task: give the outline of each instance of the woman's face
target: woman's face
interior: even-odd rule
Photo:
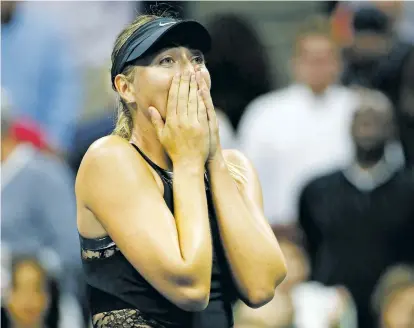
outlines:
[[[13,288],[11,292],[8,307],[10,313],[14,321],[23,326],[29,326],[37,324],[42,321],[42,319],[48,307],[48,297],[45,284],[45,278],[38,268],[29,262],[23,262],[17,266],[15,274],[15,280]]]
[[[136,66],[134,73],[134,79],[130,86],[132,91],[133,101],[137,104],[137,108],[145,112],[151,106],[155,107],[160,113],[165,120],[166,114],[166,107],[169,91],[173,77],[176,73],[193,72],[200,70],[209,88],[211,87],[211,80],[210,75],[205,65],[204,56],[200,51],[190,49],[183,47],[175,47],[162,50],[149,58],[148,64],[144,66]]]

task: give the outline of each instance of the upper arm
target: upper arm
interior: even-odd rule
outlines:
[[[131,146],[128,142],[118,137],[111,136],[98,140],[87,152],[79,170],[76,186],[76,193],[79,202],[93,213],[130,263],[158,290],[171,300],[177,294],[176,287],[180,286],[191,287],[191,281],[188,277],[186,268],[180,254],[177,232],[173,215],[165,203],[162,194],[145,162]]]

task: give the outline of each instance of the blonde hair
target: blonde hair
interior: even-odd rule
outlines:
[[[117,135],[123,138],[128,140],[131,138],[133,125],[133,115],[132,108],[119,96],[117,108],[117,119],[115,127],[112,133],[113,135]],[[114,65],[115,60],[121,48],[132,34],[136,31],[143,25],[159,17],[155,15],[140,15],[129,25],[120,33],[115,42],[114,48],[111,57],[112,65]],[[129,82],[133,82],[134,65],[127,65],[122,72],[122,73],[126,78]]]

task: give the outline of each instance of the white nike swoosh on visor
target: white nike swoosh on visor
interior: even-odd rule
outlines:
[[[159,23],[159,26],[164,26],[172,24],[175,24],[175,22],[167,22],[165,23]]]

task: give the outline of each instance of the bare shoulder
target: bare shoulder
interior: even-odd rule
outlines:
[[[144,161],[138,154],[128,141],[116,136],[107,136],[97,140],[90,146],[83,159],[76,178],[76,190],[77,196],[84,194],[83,191],[89,190],[90,187],[95,188],[100,185],[103,179],[107,182],[119,180],[120,181],[131,179],[136,179],[138,175],[143,174],[143,172],[149,173]]]
[[[134,153],[131,148],[130,144],[124,139],[120,137],[111,135],[103,137],[97,140],[90,146],[85,155],[82,161],[81,165],[81,169],[87,167],[91,164],[97,162],[101,162],[106,163],[107,160],[117,160],[120,156],[122,157],[130,155]],[[105,161],[101,160],[105,159]]]

